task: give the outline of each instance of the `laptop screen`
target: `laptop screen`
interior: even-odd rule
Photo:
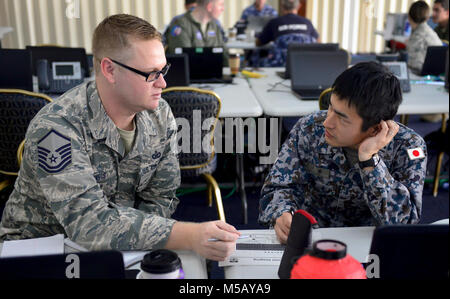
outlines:
[[[446,54],[449,50],[447,46],[428,46],[427,51],[421,74],[422,76],[429,75],[433,75],[437,76],[441,75],[445,73],[445,66]]]
[[[338,51],[339,49],[339,44],[337,43],[328,43],[324,44],[318,43],[304,44],[292,43],[288,45],[288,49],[286,63],[286,77],[289,78],[290,76],[290,60],[291,60],[290,56],[292,52],[305,51]]]
[[[167,62],[171,64],[169,71],[164,78],[167,84],[167,87],[180,86],[189,86],[189,69],[188,58],[187,54],[167,54],[166,57]]]
[[[32,70],[31,62],[31,58],[30,54],[28,50],[18,49],[0,49],[0,88],[21,89],[29,91],[33,91]]]
[[[221,47],[205,47],[203,48],[176,48],[175,51],[176,54],[187,54],[189,58],[189,74],[191,80],[221,78],[223,77],[223,58],[224,49]]]
[[[439,278],[448,279],[449,269],[448,255],[449,233],[449,225],[388,225],[376,228],[372,240],[370,254],[377,254],[380,263],[379,267],[381,279],[396,279],[400,278],[411,279],[423,278],[428,279]]]
[[[291,71],[292,89],[296,90],[301,89],[309,89],[311,90],[318,89],[322,90],[331,87],[335,80],[341,73],[347,69],[348,65],[348,56],[347,52],[343,50],[332,52],[321,52],[303,51],[291,53],[290,69]]]

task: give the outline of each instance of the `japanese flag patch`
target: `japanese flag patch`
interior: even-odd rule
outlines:
[[[38,150],[38,167],[46,172],[51,174],[55,174],[60,172],[66,168],[72,162],[71,139],[67,137],[52,129],[49,133],[46,134],[43,138],[39,140],[37,148]]]
[[[410,159],[411,160],[421,159],[425,158],[425,155],[422,149],[420,148],[415,148],[411,149],[408,149],[407,152]]]

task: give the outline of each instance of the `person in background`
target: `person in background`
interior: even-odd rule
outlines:
[[[273,19],[266,25],[261,33],[257,37],[255,42],[258,47],[274,41],[274,45],[269,53],[268,57],[261,60],[260,66],[285,66],[288,46],[291,42],[302,43],[312,43],[319,42],[319,34],[309,20],[298,15],[297,13],[301,5],[300,0],[280,0],[281,10],[281,16]]]
[[[433,23],[437,24],[437,25],[434,29],[435,31],[438,35],[441,40],[449,41],[449,0],[435,0],[434,2],[432,16]]]
[[[176,48],[189,47],[225,47],[225,43],[221,27],[217,24],[216,20],[221,16],[224,10],[224,0],[196,0],[197,6],[191,11],[189,11],[174,21],[173,23],[166,31],[167,52],[173,54]]]
[[[430,14],[430,9],[428,5],[425,1],[416,1],[411,6],[408,13],[408,18],[411,25],[412,31],[411,35],[407,43],[408,62],[408,66],[414,73],[419,74],[421,72],[427,51],[428,46],[438,46],[442,45],[442,42],[435,31],[427,24],[427,20]]]
[[[240,22],[247,22],[248,17],[251,16],[271,16],[276,17],[278,16],[278,12],[271,6],[267,4],[266,5],[266,0],[256,0],[253,4],[246,8],[244,10],[239,21]]]
[[[160,96],[166,85],[164,78],[169,68],[165,56],[160,33],[146,21],[131,15],[120,14],[107,17],[95,28],[92,45],[94,58],[95,81],[86,82],[72,89],[39,111],[29,126],[26,136],[25,148],[21,168],[12,193],[7,201],[0,226],[0,240],[13,240],[43,237],[62,234],[89,250],[149,250],[163,248],[175,250],[191,250],[208,259],[223,260],[234,251],[239,234],[234,227],[222,221],[198,223],[176,221],[171,218],[179,201],[175,193],[180,184],[180,173],[177,155],[177,124],[169,106]],[[211,242],[211,237],[221,241]]]
[[[373,62],[358,63],[344,72],[335,80],[328,110],[318,112],[302,117],[291,131],[266,179],[261,192],[259,218],[260,224],[273,226],[278,238],[282,243],[286,242],[292,220],[291,210],[304,209],[315,217],[321,227],[376,226],[390,224],[413,224],[419,222],[422,210],[422,195],[426,169],[426,145],[422,137],[409,128],[393,121],[402,100],[402,94],[399,79],[381,64]]]

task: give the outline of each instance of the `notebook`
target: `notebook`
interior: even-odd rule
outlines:
[[[317,100],[322,92],[326,89],[332,86],[335,80],[341,73],[347,69],[348,65],[348,54],[344,49],[332,52],[315,52],[309,51],[293,52],[291,55],[290,67],[291,71],[291,88],[293,93],[302,100]]]
[[[18,49],[0,49],[0,88],[15,89],[21,89],[29,91],[33,91],[32,67],[31,60],[30,52],[28,50]]]
[[[166,57],[167,62],[171,64],[171,66],[168,72],[164,78],[167,84],[167,87],[182,86],[187,86],[190,84],[189,71],[189,63],[187,54],[167,54]]]
[[[286,60],[286,64],[285,71],[275,73],[283,79],[290,79],[291,75],[290,74],[290,60],[291,60],[290,56],[292,52],[303,51],[336,51],[340,48],[338,43],[332,43],[322,44],[318,43],[304,44],[293,43],[288,45],[287,55]]]
[[[390,225],[377,227],[373,235],[370,252],[370,254],[375,254],[379,257],[380,265],[380,279],[438,279],[449,279],[449,273],[448,247],[449,241],[449,225],[436,225]]]
[[[205,47],[201,48],[175,48],[175,54],[187,54],[189,62],[189,69],[190,83],[232,83],[233,79],[231,76],[223,75],[224,48],[220,47]]]

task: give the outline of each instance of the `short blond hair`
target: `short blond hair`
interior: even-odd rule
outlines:
[[[138,40],[150,40],[154,39],[162,41],[162,37],[155,27],[146,21],[138,17],[126,14],[117,14],[105,18],[96,28],[93,35],[92,47],[92,51],[94,58],[94,64],[96,73],[98,73],[100,65],[100,61],[105,57],[113,57],[116,59],[125,59],[126,51],[131,47],[130,38],[134,38]]]

